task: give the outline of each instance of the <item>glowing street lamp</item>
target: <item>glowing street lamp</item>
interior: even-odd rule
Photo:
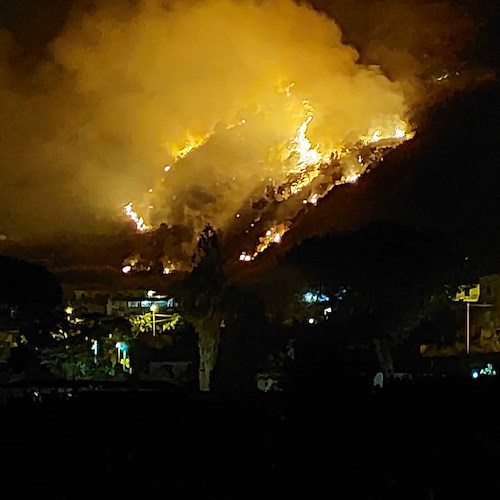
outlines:
[[[152,316],[153,334],[153,338],[155,335],[155,314],[158,309],[158,305],[157,304],[153,304],[150,307],[150,311],[152,312]]]
[[[130,361],[128,353],[129,345],[125,342],[116,342],[115,346],[117,350],[117,359],[118,363],[122,365],[122,369],[131,373],[132,369],[130,366]]]
[[[93,351],[94,357],[94,361],[96,365],[97,363],[97,358],[99,346],[98,347],[98,342],[96,339],[92,339],[91,348],[91,350]]]
[[[74,311],[73,306],[72,308],[69,304],[64,310],[67,315],[68,322],[70,319],[70,318]]]
[[[466,287],[462,286],[456,294],[454,301],[461,301],[466,303],[466,311],[465,334],[465,342],[466,354],[469,355],[470,353],[470,309],[471,303],[477,303],[479,299],[480,293],[480,286],[481,285],[477,284],[471,287]]]
[[[117,350],[117,361],[119,362],[121,358],[121,342],[116,342],[115,346]]]

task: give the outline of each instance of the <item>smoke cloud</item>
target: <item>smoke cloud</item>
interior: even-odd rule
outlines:
[[[369,44],[365,62],[355,46],[348,44],[338,24],[326,11],[288,0],[236,1],[227,0],[177,1],[144,0],[140,1],[104,1],[76,4],[58,35],[48,44],[45,57],[27,65],[17,64],[19,48],[8,32],[0,32],[0,232],[16,237],[46,235],[53,232],[100,231],[123,219],[122,207],[130,201],[142,202],[143,211],[156,204],[156,222],[184,223],[208,205],[215,224],[223,224],[264,177],[278,181],[283,174],[280,165],[269,160],[269,152],[293,137],[310,108],[315,112],[307,133],[311,143],[335,148],[359,137],[390,118],[408,119],[415,89],[416,54],[400,48],[412,40],[401,40],[396,51],[380,42]],[[194,138],[207,141],[202,147],[176,163],[176,154]],[[377,65],[369,65],[370,60],[380,65],[386,62],[391,78]],[[164,165],[175,163],[176,167],[164,174]],[[151,188],[154,193],[145,200],[144,195]],[[225,195],[231,186],[231,200]]]

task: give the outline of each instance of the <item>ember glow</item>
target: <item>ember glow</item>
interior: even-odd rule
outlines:
[[[267,230],[264,236],[260,237],[256,249],[252,253],[242,252],[238,260],[246,262],[253,260],[257,255],[267,249],[270,245],[275,244],[280,244],[283,234],[288,230],[290,226],[290,222],[284,222],[276,225]]]
[[[148,225],[144,223],[144,218],[139,216],[133,209],[132,206],[132,202],[131,202],[124,206],[124,211],[127,217],[131,219],[135,224],[138,231],[142,232],[147,230],[150,229]]]
[[[415,135],[407,123],[397,115],[389,126],[390,119],[386,117],[385,126],[369,130],[367,135],[361,135],[349,148],[341,144],[336,147],[317,144],[313,147],[308,135],[308,128],[314,118],[314,109],[308,100],[302,100],[299,107],[296,100],[291,107],[288,102],[283,109],[296,111],[300,107],[304,116],[291,140],[284,140],[278,148],[274,149],[270,146],[266,154],[268,162],[255,161],[256,166],[263,163],[267,167],[278,164],[280,175],[275,182],[272,176],[266,180],[275,186],[267,192],[276,202],[284,204],[291,198],[303,192],[307,192],[307,197],[301,203],[314,205],[334,187],[343,184],[356,182],[369,166],[381,159],[384,152],[397,146]],[[198,138],[191,138],[183,148],[171,148],[175,156],[173,166],[169,165],[163,168],[164,173],[177,171],[172,168],[178,164],[183,168],[182,160],[198,149],[203,163],[205,152],[202,147],[210,148],[211,137],[215,142],[227,140],[224,134],[235,134],[246,139],[244,130],[247,120],[241,120],[235,124],[229,125],[217,133],[214,131]],[[275,222],[266,229],[263,235],[259,237],[253,250],[243,250],[238,259],[243,262],[251,261],[271,245],[280,243],[283,236],[292,225],[293,216],[297,214],[299,205],[290,202],[289,219]],[[190,225],[195,221],[199,224],[193,228],[193,239],[206,222],[211,222],[206,213],[189,211],[182,205],[185,214],[184,223]],[[130,202],[125,208],[127,214],[136,224],[139,232],[154,228],[145,224],[143,218],[138,216]],[[160,196],[165,194],[165,177],[158,184]],[[261,109],[255,114],[254,119],[260,120],[267,113]],[[164,273],[168,274],[175,269],[170,266],[164,266]],[[292,97],[291,84],[285,92],[287,98]],[[321,176],[323,182],[315,188],[314,181]],[[250,223],[253,228],[259,221],[259,215]],[[220,182],[215,182],[214,193],[219,191]],[[236,208],[244,212],[246,207],[238,205]],[[366,160],[361,153],[371,152]],[[172,194],[172,201],[176,200],[178,194]],[[241,216],[239,211],[234,215],[238,220]],[[231,180],[236,182],[238,175],[234,175]],[[223,157],[218,160],[224,162],[229,159]],[[208,149],[206,158],[210,158],[210,150]],[[155,205],[149,205],[148,209],[153,209]],[[261,178],[259,184],[265,184]],[[228,183],[228,192],[232,188]],[[223,154],[231,151],[222,150]],[[192,220],[187,219],[188,213]],[[150,188],[149,193],[155,192]],[[168,180],[172,178],[170,173]]]
[[[309,108],[306,118],[299,127],[296,135],[292,141],[291,147],[286,152],[287,154],[283,161],[295,154],[298,156],[297,161],[297,165],[291,171],[302,171],[309,166],[318,164],[327,159],[327,156],[322,156],[317,146],[313,148],[309,140],[306,135],[308,127],[313,117],[313,110],[307,102],[303,104]]]
[[[356,182],[366,170],[370,166],[381,159],[385,150],[394,148],[406,140],[412,138],[414,134],[405,123],[398,121],[389,134],[377,128],[367,136],[361,137],[359,143],[350,149],[332,150],[322,153],[319,147],[313,148],[306,136],[307,127],[313,118],[312,111],[300,126],[288,152],[287,158],[292,157],[294,153],[298,153],[296,164],[289,171],[288,187],[286,181],[280,188],[282,195],[279,201],[283,201],[294,195],[309,189],[309,196],[302,203],[316,205],[321,197],[325,196],[333,187],[343,184]],[[292,225],[292,221],[288,220],[276,224],[267,229],[264,235],[260,237],[254,251],[245,250],[239,255],[239,260],[243,262],[251,261],[271,245],[280,243],[284,234]],[[322,183],[322,193],[316,192],[312,182],[324,172],[331,169],[333,160],[338,166],[343,165],[342,174],[336,179],[331,175],[329,179]],[[360,151],[364,148],[369,150],[372,155],[365,161]],[[357,160],[352,163],[353,150],[357,155]],[[379,147],[384,143],[386,147]]]
[[[186,139],[183,143],[183,146],[180,147],[176,144],[168,144],[168,147],[175,161],[185,157],[192,151],[202,145],[209,138],[211,134],[209,133],[205,135],[194,136],[188,132],[186,135]],[[170,168],[164,169],[165,172],[170,170]]]

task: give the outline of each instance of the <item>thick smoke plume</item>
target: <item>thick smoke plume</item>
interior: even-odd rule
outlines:
[[[157,0],[137,1],[103,1],[75,5],[59,34],[48,44],[45,57],[21,65],[18,48],[9,33],[0,32],[0,174],[0,231],[13,236],[40,235],[55,232],[98,231],[121,218],[123,206],[130,201],[143,202],[143,211],[157,204],[156,222],[185,223],[188,216],[197,217],[197,203],[212,196],[214,223],[223,225],[255,187],[265,177],[278,181],[283,174],[280,165],[268,160],[269,151],[277,150],[293,137],[308,113],[314,114],[306,133],[313,146],[317,144],[332,149],[369,133],[390,118],[408,119],[414,85],[408,86],[407,71],[396,72],[392,58],[392,80],[378,66],[363,65],[357,48],[346,43],[339,25],[323,11],[290,0],[234,1],[228,0],[168,2]],[[183,159],[178,159],[185,146],[205,139],[206,144]],[[391,48],[370,44],[371,53],[391,53]],[[235,182],[231,199],[223,197],[229,182]],[[167,164],[176,166],[158,182]],[[145,202],[144,193],[151,189],[155,192]]]

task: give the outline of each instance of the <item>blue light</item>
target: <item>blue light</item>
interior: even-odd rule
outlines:
[[[302,295],[304,301],[308,303],[327,302],[331,299],[326,295],[322,293],[308,291]]]
[[[496,376],[496,371],[491,363],[488,363],[486,367],[482,368],[480,371],[480,375]]]
[[[479,371],[477,369],[473,369],[471,372],[472,377],[473,379],[477,379],[479,376]]]

